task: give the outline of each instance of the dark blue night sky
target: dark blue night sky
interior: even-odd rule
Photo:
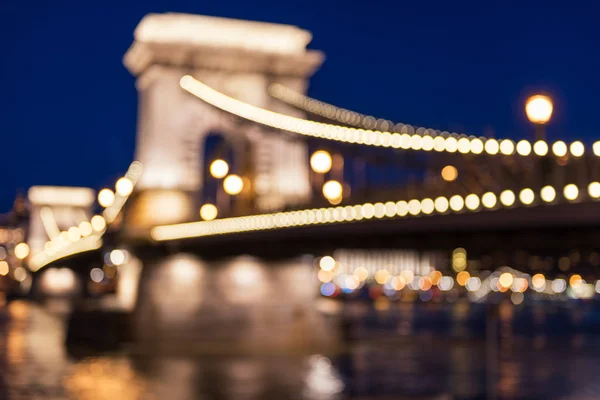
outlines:
[[[495,132],[497,136],[519,138],[531,134],[522,109],[526,96],[541,90],[555,99],[555,114],[549,130],[550,138],[583,139],[587,144],[600,135],[598,124],[600,53],[600,1],[379,1],[335,1],[314,0],[296,1],[240,0],[198,1],[184,0],[108,1],[94,2],[75,0],[40,1],[0,0],[0,41],[1,47],[0,100],[2,184],[0,192],[0,212],[9,209],[16,192],[37,184],[100,186],[113,183],[132,161],[136,126],[136,93],[133,79],[122,65],[122,57],[132,40],[134,28],[146,13],[174,11],[293,24],[314,32],[313,48],[325,51],[328,60],[314,78],[309,94],[325,101],[395,121],[474,134]]]

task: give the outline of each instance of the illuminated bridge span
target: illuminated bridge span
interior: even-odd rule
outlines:
[[[43,272],[52,266],[77,264],[78,257],[89,257],[99,263],[90,273],[94,281],[114,270],[103,271],[104,266],[117,267],[134,259],[135,249],[167,253],[183,247],[197,253],[228,244],[227,255],[237,252],[231,249],[280,242],[294,235],[295,249],[322,255],[344,247],[353,234],[357,239],[350,245],[379,246],[445,245],[446,250],[472,243],[483,251],[510,242],[531,243],[539,248],[559,243],[568,246],[576,236],[590,246],[592,260],[597,242],[600,219],[600,141],[587,148],[581,141],[549,143],[538,137],[535,141],[485,138],[393,123],[307,98],[308,80],[324,61],[323,53],[306,49],[312,34],[297,27],[176,14],[147,15],[135,30],[135,39],[123,62],[136,79],[140,105],[135,160],[114,188],[99,191],[97,207],[94,192],[84,188],[33,188],[28,195],[33,206],[28,243],[32,251],[26,262],[32,272]],[[333,263],[336,274],[318,271],[322,284],[349,291],[358,290],[368,281],[383,285],[390,291],[406,286],[424,292],[419,282],[439,281],[444,288],[456,281],[477,302],[510,287],[516,294],[533,287],[539,295],[563,293],[566,277],[556,276],[540,284],[540,277],[500,265],[471,281],[456,279],[466,267],[448,269],[442,277],[432,261],[425,269],[397,270],[382,265],[369,272]],[[578,230],[578,235],[549,237],[543,228],[559,225],[566,230]],[[193,275],[187,268],[193,261],[176,259],[179,278]],[[581,284],[578,297],[588,297],[590,284]],[[510,284],[496,282],[507,272],[512,278]],[[495,237],[496,230],[509,232]],[[250,280],[243,271],[241,281]]]

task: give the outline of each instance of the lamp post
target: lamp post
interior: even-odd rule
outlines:
[[[553,105],[552,100],[547,96],[537,94],[530,97],[526,100],[525,110],[528,118],[535,126],[535,138],[534,149],[542,147],[547,147],[546,138],[546,131],[545,127],[552,115],[553,109]],[[538,186],[541,187],[546,184],[546,179],[554,168],[554,164],[551,162],[549,157],[544,154],[537,165],[539,169],[538,182]]]

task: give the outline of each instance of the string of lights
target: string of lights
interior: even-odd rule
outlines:
[[[385,219],[423,215],[468,212],[476,212],[486,209],[507,208],[532,205],[538,197],[545,203],[556,202],[560,193],[569,203],[584,197],[575,184],[567,184],[561,191],[551,186],[544,186],[537,195],[530,187],[517,192],[506,190],[499,193],[487,192],[480,196],[474,193],[465,196],[457,195],[446,197],[429,198],[382,202],[312,209],[266,214],[253,215],[161,226],[154,227],[151,231],[152,238],[156,241],[164,241],[236,233],[290,228],[299,226],[341,223],[373,219]],[[587,191],[590,199],[600,199],[600,182],[593,182],[588,185]]]
[[[271,127],[307,136],[348,143],[379,147],[421,151],[430,151],[467,154],[510,155],[517,154],[521,156],[528,156],[532,154],[539,156],[545,156],[551,151],[555,156],[560,157],[566,156],[569,152],[573,157],[582,157],[585,153],[585,145],[578,140],[569,144],[559,140],[551,145],[542,140],[532,143],[526,140],[522,140],[517,143],[509,139],[501,140],[463,137],[458,139],[451,136],[422,136],[418,134],[400,133],[368,130],[317,122],[282,114],[251,105],[226,95],[197,80],[191,76],[187,75],[180,80],[180,87],[209,104],[222,110],[247,120]],[[593,144],[593,151],[596,156],[600,156],[600,140]]]
[[[105,200],[106,194],[110,192],[110,201],[107,205],[102,215],[94,215],[89,221],[83,221],[77,226],[73,226],[46,242],[44,250],[31,256],[28,261],[28,268],[34,272],[58,260],[78,254],[98,249],[103,245],[102,237],[106,231],[107,224],[113,223],[132,192],[143,170],[142,164],[135,160],[128,169],[125,175],[116,182],[115,189],[116,195],[108,189],[103,189],[99,194],[100,204]],[[105,196],[101,196],[104,190]]]
[[[468,135],[449,132],[443,132],[438,130],[421,127],[415,127],[409,124],[398,123],[368,115],[363,114],[327,103],[304,95],[278,83],[274,83],[269,87],[268,91],[271,96],[287,104],[307,112],[341,123],[359,128],[368,129],[376,129],[384,131],[393,130],[398,133],[415,134],[422,136],[437,136],[441,135],[458,139]],[[476,137],[471,135],[470,140]]]

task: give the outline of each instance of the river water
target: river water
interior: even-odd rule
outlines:
[[[199,261],[179,257],[156,268],[140,291],[148,300],[140,305],[144,331],[148,333],[143,346],[131,346],[112,351],[74,350],[65,346],[67,312],[61,303],[11,302],[0,310],[0,399],[224,399],[304,399],[308,400],[369,399],[600,399],[600,384],[596,374],[600,369],[600,335],[597,328],[600,309],[592,302],[557,302],[516,306],[502,302],[496,314],[490,314],[488,306],[459,301],[452,303],[419,303],[391,302],[340,304],[329,300],[315,301],[314,293],[291,293],[290,288],[272,292],[266,287],[227,294],[233,282],[243,286],[261,279],[260,274],[271,273],[269,282],[295,282],[306,278],[296,262],[256,269],[257,261],[229,261],[215,268],[202,263],[202,273],[189,268]],[[320,314],[334,314],[338,322],[324,325],[335,339],[314,344],[301,341],[319,328],[312,316],[283,298],[314,299],[305,306]],[[257,340],[265,336],[270,341],[294,346],[274,346],[267,352]],[[223,345],[241,340],[253,343],[249,348]],[[201,291],[190,282],[200,277],[203,282],[226,282],[221,284],[203,283]],[[156,286],[160,288],[161,296],[152,296]],[[235,314],[224,303],[235,305]],[[171,278],[180,280],[174,289]]]

